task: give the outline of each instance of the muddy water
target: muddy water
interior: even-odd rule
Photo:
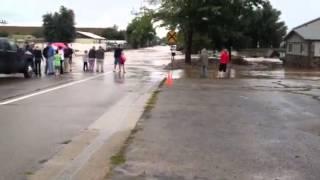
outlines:
[[[320,80],[320,71],[308,70],[300,70],[280,68],[270,68],[263,66],[243,66],[233,65],[228,67],[228,71],[224,75],[224,79],[289,79],[312,80]],[[186,78],[196,79],[201,78],[200,76],[201,74],[200,67],[194,66],[185,66],[183,69],[171,70],[172,76],[173,79]],[[208,74],[208,79],[217,79],[218,71],[217,65],[212,65],[214,66],[209,67]]]

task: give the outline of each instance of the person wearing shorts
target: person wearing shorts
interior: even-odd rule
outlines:
[[[229,63],[230,59],[228,51],[225,49],[223,49],[220,55],[220,63],[219,67],[218,78],[223,78],[225,73],[227,72],[227,64]]]
[[[119,71],[121,71],[120,66],[120,60],[122,53],[123,50],[119,44],[118,47],[115,49],[114,54],[114,60],[115,58],[114,63],[114,73],[116,70],[117,64],[119,67]]]
[[[219,68],[219,72],[224,72],[225,73],[227,69],[227,64],[220,63]]]

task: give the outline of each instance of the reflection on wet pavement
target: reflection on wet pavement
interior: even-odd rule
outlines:
[[[243,89],[251,90],[255,91],[276,92],[285,92],[290,94],[301,95],[312,98],[317,101],[320,101],[320,86],[319,82],[320,78],[320,72],[316,71],[284,69],[284,68],[271,69],[253,68],[249,66],[237,66],[233,65],[225,75],[225,76],[222,80],[235,79],[238,81],[244,81]],[[193,66],[185,66],[184,69],[179,69],[175,70],[167,71],[167,76],[166,86],[169,87],[174,86],[174,80],[179,79],[205,79],[201,77],[200,68]],[[208,76],[207,80],[218,80],[217,75],[218,71],[214,68],[210,68],[208,72]],[[230,81],[231,84],[234,81]]]
[[[240,79],[290,79],[313,80],[320,80],[320,72],[316,71],[307,71],[291,70],[287,70],[283,68],[273,69],[263,69],[265,70],[258,69],[254,69],[249,66],[242,67],[233,65],[224,75],[224,79],[235,79],[233,78]],[[187,66],[183,69],[179,69],[170,71],[172,72],[173,79],[187,78],[188,79],[196,79],[201,78],[200,68],[192,66]],[[217,79],[218,72],[217,68],[209,68],[208,73],[208,79]]]
[[[113,74],[114,82],[117,84],[121,84],[125,83],[125,73],[119,72],[114,72]]]

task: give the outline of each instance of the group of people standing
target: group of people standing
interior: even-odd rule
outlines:
[[[28,46],[28,50],[32,53],[34,57],[34,71],[37,76],[42,76],[41,65],[42,61],[45,61],[45,75],[58,75],[66,73],[72,72],[72,59],[74,52],[72,48],[67,45],[69,44],[64,44],[64,47],[60,47],[49,43],[43,50],[36,45],[33,49]],[[102,72],[103,74],[104,70],[105,51],[100,45],[99,48],[93,47],[89,51],[85,50],[83,57],[83,72],[94,72],[94,69],[97,73]],[[114,71],[116,71],[118,66],[118,72],[123,71],[125,74],[125,63],[126,59],[122,49],[120,45],[114,50]]]
[[[89,50],[89,54],[87,50],[85,50],[83,58],[83,71],[85,72],[89,71],[90,72],[94,72],[95,64],[97,65],[96,70],[96,72],[99,72],[99,69],[103,74],[104,70],[104,64],[105,54],[105,50],[100,46],[97,51],[95,47],[94,47]]]
[[[104,63],[105,55],[105,51],[101,46],[97,49],[97,51],[95,47],[92,47],[89,51],[89,53],[86,49],[84,52],[83,61],[83,71],[86,72],[94,72],[95,66],[96,68],[96,72],[99,73],[99,72],[103,73],[104,71]],[[118,65],[119,69],[119,71],[120,73],[122,69],[125,74],[125,63],[126,59],[122,49],[120,45],[118,45],[118,46],[114,51],[114,71],[116,71]]]
[[[41,63],[44,59],[45,61],[45,74],[48,75],[55,75],[72,72],[72,57],[74,53],[73,49],[66,44],[64,48],[60,47],[55,48],[49,43],[42,51],[37,45],[32,51],[32,52],[34,56],[34,69],[35,73],[37,76],[41,76],[42,72],[41,71]]]
[[[223,49],[220,53],[219,58],[219,66],[217,78],[224,78],[227,71],[227,65],[229,64],[230,60],[230,55],[227,49]],[[200,54],[201,66],[201,76],[205,78],[208,76],[208,72],[209,58],[208,52],[206,48],[205,48],[203,49],[202,49]]]

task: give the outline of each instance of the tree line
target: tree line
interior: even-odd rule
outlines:
[[[153,16],[145,15],[135,17],[132,21],[128,26],[126,30],[120,30],[115,24],[113,27],[105,28],[100,35],[105,38],[109,40],[127,40],[130,45],[135,48],[142,47],[152,44],[156,38],[156,33],[152,23]],[[45,14],[43,17],[43,25],[42,32],[35,32],[35,35],[39,37],[39,36],[43,35],[46,41],[51,42],[56,42],[54,41],[63,42],[71,42],[75,40],[76,34],[74,24],[75,26],[75,17],[73,11],[62,6],[58,12]]]
[[[274,8],[268,0],[148,0],[150,4],[158,4],[158,9],[148,9],[144,7],[128,25],[126,30],[121,30],[116,26],[107,28],[99,35],[111,40],[126,40],[135,48],[142,47],[154,44],[154,42],[159,40],[156,35],[154,26],[154,22],[160,22],[162,27],[178,30],[178,41],[184,49],[187,63],[191,63],[191,53],[204,47],[211,48],[220,48],[225,47],[238,49],[242,48],[271,47],[278,47],[286,34],[287,28],[284,22],[279,21],[281,12]],[[68,42],[73,42],[76,36],[75,23],[75,16],[73,11],[62,6],[58,12],[45,14],[43,17],[43,27],[41,32],[34,32],[38,36],[43,35],[46,41],[51,42],[55,41]]]
[[[179,31],[179,41],[183,44],[185,51],[185,58],[187,63],[191,63],[191,52],[201,47],[220,48],[224,47],[231,48],[245,48],[268,47],[279,47],[280,43],[285,35],[287,30],[285,23],[280,21],[281,12],[272,7],[271,3],[267,0],[149,0],[151,4],[156,4],[160,6],[153,14],[155,21],[162,22],[162,26]]]

